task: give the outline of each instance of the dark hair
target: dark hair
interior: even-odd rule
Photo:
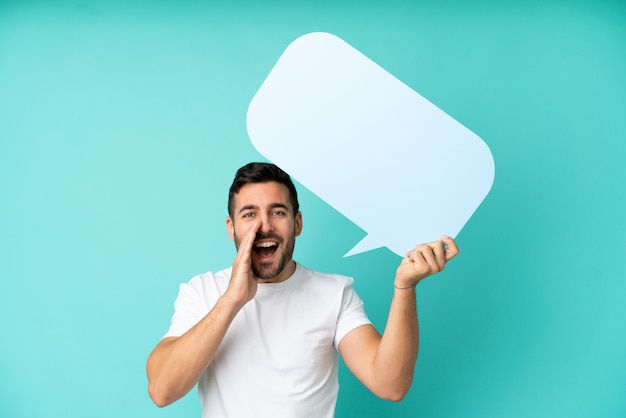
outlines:
[[[252,162],[238,169],[229,191],[228,202],[228,214],[232,218],[234,210],[234,196],[244,185],[252,183],[256,183],[277,182],[285,185],[288,189],[290,202],[295,215],[299,210],[298,198],[296,189],[289,175],[284,171],[274,164],[259,162]]]

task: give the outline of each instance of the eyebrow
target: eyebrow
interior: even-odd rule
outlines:
[[[289,211],[289,207],[285,204],[281,203],[273,203],[269,205],[270,210],[271,209],[280,208],[286,209],[285,210]],[[239,211],[239,213],[241,213],[248,210],[259,210],[259,207],[255,205],[244,205]]]

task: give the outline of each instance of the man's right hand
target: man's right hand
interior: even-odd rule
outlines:
[[[252,274],[252,247],[261,224],[259,222],[250,225],[241,242],[233,264],[231,279],[227,290],[208,314],[181,337],[169,337],[162,339],[148,358],[147,369],[150,396],[158,406],[165,406],[179,399],[191,390],[198,381],[213,359],[233,319],[242,307],[256,295],[258,279]]]
[[[259,221],[254,223],[246,233],[242,241],[240,242],[237,255],[234,260],[232,267],[232,274],[228,288],[224,296],[241,309],[244,305],[254,297],[257,291],[258,279],[252,272],[252,248],[258,231],[261,226],[261,222]]]

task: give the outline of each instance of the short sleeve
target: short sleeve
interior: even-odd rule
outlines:
[[[198,288],[193,281],[181,284],[179,288],[179,292],[176,300],[174,304],[174,312],[169,329],[163,338],[170,337],[178,337],[184,334],[202,319],[202,318],[209,311]]]
[[[342,304],[338,319],[334,340],[334,345],[336,349],[338,349],[339,343],[344,336],[357,327],[371,323],[364,310],[363,302],[358,295],[352,286],[354,281],[351,277],[346,283],[343,291]]]

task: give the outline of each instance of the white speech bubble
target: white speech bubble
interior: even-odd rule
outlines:
[[[417,243],[438,240],[441,234],[456,236],[489,192],[494,178],[494,162],[489,148],[479,137],[414,91],[341,39],[328,33],[311,33],[298,38],[288,46],[250,103],[247,115],[247,128],[250,139],[259,152],[368,233],[346,256],[385,246],[401,257]]]

